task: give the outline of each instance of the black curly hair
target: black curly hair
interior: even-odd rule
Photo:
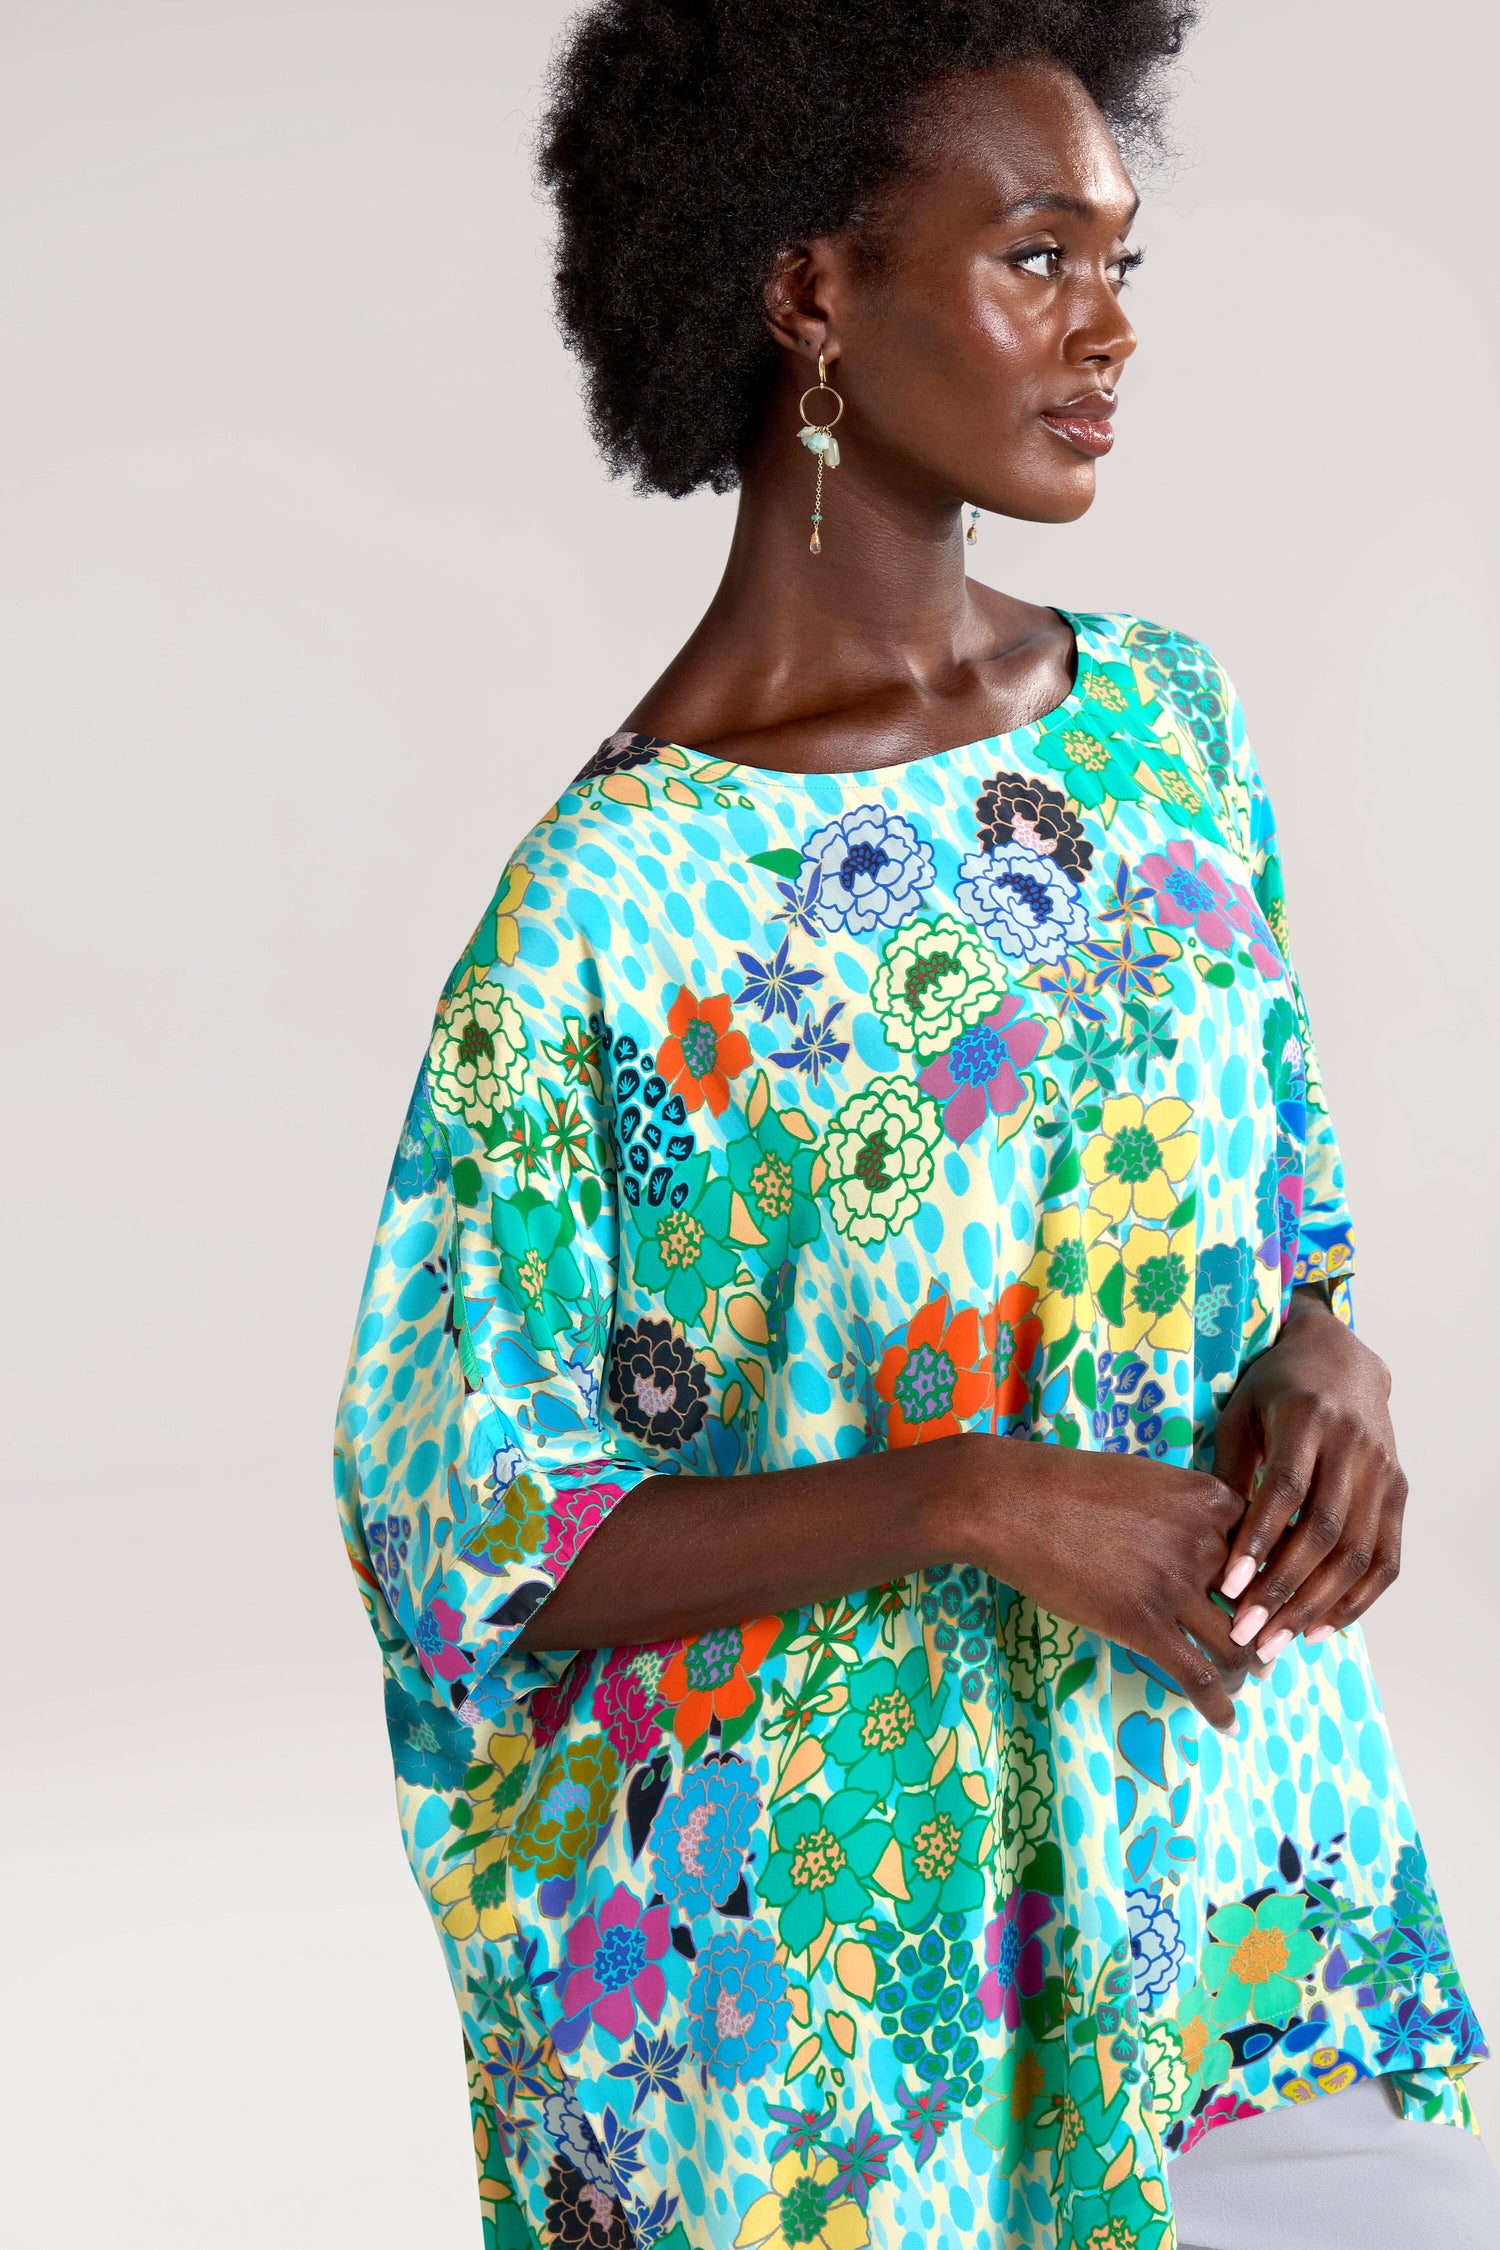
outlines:
[[[612,472],[633,474],[638,489],[681,496],[702,485],[730,490],[766,409],[777,353],[763,320],[762,289],[786,244],[867,221],[877,194],[911,166],[907,129],[920,98],[944,77],[1045,58],[1072,71],[1128,146],[1160,140],[1160,68],[1179,52],[1198,12],[1197,0],[598,0],[573,21],[553,61],[537,162],[560,215],[555,299],[564,336],[586,366],[591,426]]]

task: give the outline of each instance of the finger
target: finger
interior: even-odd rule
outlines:
[[[1248,1500],[1256,1467],[1261,1456],[1262,1444],[1258,1418],[1246,1392],[1240,1390],[1232,1393],[1217,1421],[1214,1430],[1213,1473],[1244,1500]]]
[[[1324,1561],[1313,1568],[1296,1593],[1280,1609],[1272,1612],[1268,1624],[1257,1637],[1255,1653],[1262,1662],[1272,1662],[1295,1636],[1315,1627],[1373,1568],[1382,1522],[1381,1502],[1356,1499],[1336,1546]],[[1266,1577],[1277,1567],[1275,1557]]]
[[[1179,1628],[1191,1637],[1216,1666],[1231,1697],[1239,1694],[1252,1667],[1253,1651],[1233,1642],[1230,1636],[1230,1614],[1218,1607],[1208,1594],[1185,1598],[1179,1611]]]
[[[1214,1728],[1232,1734],[1238,1731],[1238,1716],[1218,1665],[1178,1627],[1165,1628],[1155,1646],[1142,1651],[1166,1672]]]
[[[1385,1508],[1369,1571],[1332,1605],[1321,1620],[1303,1634],[1307,1644],[1314,1645],[1359,1620],[1372,1605],[1394,1583],[1400,1572],[1403,1518],[1407,1480],[1399,1474],[1392,1497]]]
[[[1345,1539],[1350,1520],[1368,1520],[1369,1464],[1352,1449],[1321,1453],[1295,1524],[1274,1547],[1255,1583],[1241,1603],[1230,1633],[1241,1645],[1256,1644],[1264,1657],[1264,1642],[1271,1620],[1290,1623],[1280,1615],[1316,1569],[1332,1558]],[[1351,1583],[1369,1567],[1368,1547],[1346,1583]]]
[[[1318,1462],[1320,1408],[1311,1396],[1289,1400],[1276,1408],[1266,1433],[1265,1453],[1232,1547],[1221,1589],[1228,1598],[1249,1607],[1244,1598],[1254,1578],[1306,1498]]]

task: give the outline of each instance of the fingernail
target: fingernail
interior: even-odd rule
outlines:
[[[1217,1729],[1220,1733],[1230,1737],[1236,1737],[1240,1731],[1238,1713],[1226,1724],[1218,1725]]]
[[[1252,1605],[1231,1629],[1230,1638],[1237,1644],[1243,1646],[1253,1641],[1268,1621],[1268,1610],[1260,1605]]]
[[[1283,1628],[1279,1628],[1266,1636],[1258,1646],[1257,1654],[1263,1663],[1269,1663],[1279,1656],[1292,1639],[1291,1630]]]
[[[1253,1557],[1243,1555],[1230,1566],[1221,1585],[1221,1591],[1226,1598],[1234,1601],[1243,1593],[1253,1580],[1256,1567]]]
[[[1306,1632],[1303,1636],[1305,1645],[1313,1645],[1331,1638],[1334,1628],[1326,1623],[1318,1625]]]

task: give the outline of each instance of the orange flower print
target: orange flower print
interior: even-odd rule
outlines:
[[[657,1692],[663,1702],[673,1709],[673,1732],[684,1746],[705,1736],[711,1721],[737,1718],[748,1709],[757,1692],[752,1679],[773,1643],[782,1621],[774,1617],[755,1620],[742,1626],[713,1629],[683,1644],[663,1669]]]
[[[713,1116],[723,1115],[729,1101],[729,1081],[742,1073],[752,1060],[746,1035],[730,1028],[731,1002],[724,993],[700,1000],[685,986],[679,987],[668,1016],[669,1034],[659,1050],[658,1069],[673,1090],[680,1090],[687,1111],[697,1111],[706,1102]]]
[[[1034,1310],[1038,1296],[1037,1289],[1022,1281],[1012,1282],[984,1317],[984,1335],[995,1388],[991,1406],[991,1430],[997,1430],[1003,1420],[1026,1409],[1030,1393],[1030,1375],[1042,1338],[1042,1325]]]
[[[991,1350],[985,1339],[978,1310],[969,1307],[953,1316],[946,1292],[937,1294],[910,1320],[902,1338],[885,1352],[875,1378],[875,1391],[889,1405],[888,1438],[892,1449],[957,1434],[965,1422],[988,1409],[992,1400]]]

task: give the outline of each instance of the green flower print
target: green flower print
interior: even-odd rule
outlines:
[[[870,996],[890,1045],[902,1052],[927,1058],[945,1052],[964,1031],[997,1009],[1005,991],[1002,964],[994,948],[978,939],[971,924],[947,913],[901,927],[887,945]]]
[[[978,1847],[986,1811],[967,1794],[963,1777],[955,1767],[935,1790],[910,1793],[899,1798],[890,1824],[901,1850],[902,1868],[910,1897],[895,1901],[896,1916],[904,1930],[921,1930],[938,1915],[970,1913],[982,1903],[985,1883],[978,1864]]]
[[[1060,776],[1069,795],[1079,804],[1095,810],[1105,802],[1138,802],[1145,793],[1136,772],[1144,756],[1160,757],[1161,745],[1141,711],[1130,674],[1125,666],[1095,663],[1082,669],[1074,699],[1042,730],[1035,748],[1038,758]]]
[[[428,1055],[428,1080],[432,1103],[438,1109],[460,1117],[482,1134],[493,1126],[496,1114],[514,1100],[522,1081],[527,1034],[521,1009],[511,995],[491,985],[472,984],[446,998],[440,1008]]]
[[[500,1575],[519,1565],[530,1564],[543,1545],[551,1505],[535,1478],[524,1473],[517,1475],[499,1496],[494,1510],[469,1537],[461,1553],[487,1575]]]
[[[1200,1980],[1182,1997],[1176,2009],[1176,2025],[1180,2039],[1183,2062],[1189,2074],[1189,2093],[1194,2099],[1200,2091],[1210,2091],[1221,2083],[1232,2067],[1233,2057],[1228,2043],[1221,2038],[1215,2012],[1215,1997]]]
[[[1059,2102],[1066,2070],[1064,2041],[1055,2037],[1035,2046],[1022,2032],[986,2074],[981,2085],[988,2104],[973,2122],[976,2130],[997,2153],[1000,2175],[1009,2178],[1026,2154],[1057,2143],[1059,2128]]]
[[[1076,1629],[1019,1594],[1012,1602],[1003,1622],[1003,1645],[1008,1665],[1012,1693],[1017,1703],[1034,1703],[1040,1698],[1045,1683],[1057,1677],[1069,1661],[1076,1642]]]
[[[794,1258],[795,1252],[820,1238],[823,1218],[810,1184],[817,1156],[810,1129],[797,1111],[778,1113],[766,1105],[753,1126],[727,1146],[726,1157],[731,1187],[743,1204],[753,1228],[764,1240],[755,1252],[774,1276]]]
[[[538,1772],[531,1800],[512,1833],[509,1856],[513,1864],[534,1870],[538,1882],[568,1875],[593,1846],[601,1826],[611,1813],[620,1780],[619,1758],[603,1734],[559,1745]]]
[[[943,1130],[937,1105],[927,1096],[894,1076],[871,1078],[866,1087],[846,1101],[828,1126],[823,1146],[835,1222],[840,1232],[857,1244],[882,1243],[913,1218],[934,1175],[935,1155]]]
[[[800,1954],[817,1941],[828,1923],[839,1925],[855,1922],[871,1911],[870,1877],[889,1846],[889,1830],[870,1817],[875,1803],[869,1792],[845,1788],[825,1800],[809,1794],[797,1799],[774,1817],[771,1853],[756,1889],[761,1900],[778,1911],[779,1935],[791,1955]]]
[[[1159,2130],[1163,2130],[1187,2110],[1193,2089],[1193,2074],[1186,2060],[1183,2037],[1177,2025],[1165,2017],[1142,2025],[1142,2056],[1152,2089],[1152,2104]]]
[[[555,1199],[534,1188],[523,1188],[512,1198],[491,1197],[491,1234],[500,1259],[502,1283],[524,1320],[531,1342],[549,1351],[557,1334],[571,1330],[575,1317],[571,1310],[583,1294],[583,1276],[571,1246],[577,1233],[572,1207],[568,1199]]]
[[[1000,1810],[1000,1834],[1003,1859],[1008,1881],[1013,1883],[1023,1860],[1050,1835],[1054,1781],[1046,1749],[1037,1745],[1025,1727],[1015,1726],[1006,1731],[1002,1751]]]
[[[731,1241],[733,1188],[727,1179],[706,1180],[710,1158],[704,1151],[683,1163],[678,1176],[689,1192],[679,1209],[664,1198],[660,1205],[627,1206],[630,1224],[638,1238],[634,1268],[638,1285],[663,1301],[669,1316],[689,1326],[702,1318],[708,1294],[733,1278],[740,1266],[740,1253]]]
[[[1070,2212],[1071,2240],[1085,2250],[1157,2250],[1167,2239],[1167,2220],[1147,2199],[1141,2179],[1134,2170],[1110,2190],[1077,2197]]]
[[[1249,2020],[1284,2026],[1298,2008],[1298,1980],[1314,1967],[1321,1956],[1320,1944],[1304,1926],[1306,1900],[1296,1894],[1271,1894],[1255,1908],[1237,1902],[1221,1907],[1208,1917],[1209,1943],[1202,1958],[1202,1983],[1214,1997],[1214,2022],[1225,2027]]]
[[[932,1738],[939,1723],[940,1706],[931,1693],[925,1648],[915,1647],[898,1666],[886,1656],[860,1664],[849,1671],[848,1702],[826,1745],[827,1754],[843,1768],[850,1789],[867,1790],[884,1803],[897,1787],[913,1789],[929,1779],[933,1763]]]

